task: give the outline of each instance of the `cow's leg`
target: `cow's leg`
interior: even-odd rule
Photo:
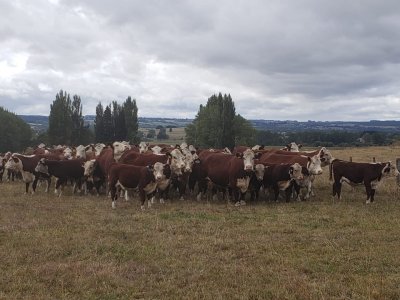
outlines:
[[[47,183],[45,191],[47,194],[49,191],[49,190],[51,183],[51,179],[50,175],[47,179],[46,177],[46,185]]]
[[[116,207],[117,194],[117,190],[115,186],[115,184],[110,184],[110,189],[112,204],[112,208],[115,209]]]
[[[365,187],[366,189],[367,197],[366,204],[369,204],[371,201],[372,195],[372,191],[371,182],[364,182]]]
[[[293,188],[291,184],[289,187],[285,189],[285,194],[286,202],[290,202],[290,199],[292,194]]]
[[[376,189],[375,191],[375,189],[371,189],[371,202],[374,202],[374,197]]]
[[[39,176],[35,176],[35,178],[32,184],[32,193],[33,195],[36,191],[37,186],[39,178],[37,177]]]
[[[338,180],[335,179],[334,183],[333,184],[333,189],[332,196],[335,197],[337,195],[338,200],[341,200],[341,191],[342,183]]]
[[[30,182],[27,182],[25,183],[26,187],[25,185],[26,189],[25,194],[28,194]]]
[[[296,201],[301,201],[300,192],[301,186],[296,183],[294,183],[293,190],[295,195]]]

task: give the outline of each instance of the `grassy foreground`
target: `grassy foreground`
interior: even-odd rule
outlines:
[[[222,202],[171,201],[163,205],[158,204],[142,213],[137,199],[130,202],[118,201],[116,210],[112,210],[110,200],[103,196],[73,196],[68,188],[61,198],[41,192],[34,195],[23,195],[24,186],[20,183],[0,183],[0,298],[7,299],[33,298],[38,299],[310,299],[400,299],[400,212],[399,193],[394,178],[390,179],[378,189],[375,204],[365,205],[365,190],[360,186],[353,191],[346,186],[343,192],[343,200],[333,202],[330,196],[331,188],[326,170],[316,183],[317,196],[308,202],[274,203],[261,201],[237,208]],[[339,150],[333,151],[335,157],[347,159],[351,154],[354,161],[370,161],[374,155],[378,160],[395,159],[400,148],[382,148]]]

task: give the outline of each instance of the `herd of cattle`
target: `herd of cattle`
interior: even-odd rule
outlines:
[[[374,201],[375,190],[379,181],[386,176],[400,174],[392,162],[378,163],[363,163],[351,162],[335,159],[329,150],[323,147],[314,151],[299,152],[300,145],[292,143],[283,149],[266,149],[262,146],[237,146],[233,149],[199,149],[185,143],[176,146],[164,145],[151,145],[143,142],[138,145],[130,145],[126,142],[115,142],[108,145],[100,144],[74,147],[58,146],[50,149],[41,144],[31,155],[14,154],[10,153],[0,154],[0,181],[5,176],[7,180],[14,180],[14,176],[19,176],[25,184],[25,192],[28,193],[31,185],[32,193],[36,190],[38,183],[44,181],[48,192],[52,176],[56,178],[55,193],[61,196],[64,186],[68,183],[72,183],[74,194],[78,189],[88,193],[93,193],[111,195],[112,207],[115,208],[115,201],[121,196],[128,200],[133,190],[138,191],[142,210],[147,197],[149,207],[157,193],[161,204],[168,198],[168,193],[171,189],[179,194],[179,199],[184,199],[187,190],[192,194],[197,190],[197,201],[205,196],[214,198],[218,192],[222,192],[225,199],[227,191],[230,199],[234,201],[236,206],[245,205],[246,193],[250,194],[250,200],[258,199],[260,189],[271,190],[273,199],[277,201],[281,190],[287,202],[294,196],[296,200],[307,199],[313,194],[313,183],[316,176],[321,175],[325,166],[329,166],[329,175],[333,180],[332,193],[340,199],[342,183],[345,182],[351,185],[364,184],[367,195],[367,203]],[[302,187],[307,192],[301,193]]]

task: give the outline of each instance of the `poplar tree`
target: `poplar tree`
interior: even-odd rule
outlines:
[[[96,115],[94,123],[95,135],[95,141],[98,142],[103,142],[104,140],[104,120],[103,122],[104,115],[104,111],[101,103],[100,101],[96,107]]]
[[[72,117],[71,100],[69,94],[68,94],[62,90],[60,90],[50,107],[49,124],[48,134],[49,138],[49,142],[52,144],[71,144],[72,128]]]
[[[126,100],[123,105],[123,109],[125,118],[125,123],[127,135],[126,137],[128,141],[129,141],[133,144],[136,144],[140,142],[140,138],[138,134],[138,110],[137,106],[136,101],[135,99],[132,100],[130,96],[126,99]]]

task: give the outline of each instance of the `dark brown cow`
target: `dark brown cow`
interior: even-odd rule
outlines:
[[[303,178],[301,165],[297,163],[292,164],[274,164],[270,165],[265,169],[263,183],[265,189],[272,188],[274,195],[274,200],[276,201],[278,200],[279,192],[280,190],[285,191],[286,199],[287,202],[290,201],[290,197],[292,193],[292,190],[295,180],[300,180]]]
[[[262,156],[264,160],[265,160],[267,156],[279,154],[277,155],[296,156],[305,156],[312,157],[316,155],[318,155],[321,161],[321,166],[323,167],[329,165],[332,160],[334,159],[332,155],[329,150],[324,147],[320,147],[322,148],[313,151],[301,152],[293,152],[282,150],[266,150],[262,151],[263,155]]]
[[[158,184],[162,184],[162,180],[169,179],[171,172],[168,164],[166,165],[158,162],[150,166],[136,166],[132,165],[115,163],[110,166],[108,180],[111,193],[112,204],[112,208],[115,208],[115,202],[118,196],[117,193],[117,188],[120,187],[126,190],[138,188],[141,204],[141,208],[143,211],[146,195],[150,198],[155,192]],[[150,206],[152,202],[148,201],[148,206]]]
[[[341,197],[341,191],[342,183],[345,182],[352,186],[360,184],[364,184],[366,190],[367,196],[366,204],[374,201],[375,190],[382,179],[390,175],[397,176],[399,173],[397,169],[391,162],[379,163],[365,163],[351,162],[339,160],[333,160],[331,170],[334,180],[332,191],[333,197],[337,196],[340,201]]]
[[[54,160],[50,160],[45,158],[41,158],[35,168],[36,172],[50,176],[53,176],[57,178],[55,189],[55,193],[60,197],[65,184],[66,184],[68,179],[74,182],[73,192],[75,193],[78,186],[80,188],[82,184],[84,173],[84,168],[83,166],[84,160],[82,159],[60,160],[62,161]]]
[[[207,179],[213,184],[219,187],[228,188],[230,193],[234,195],[235,205],[245,205],[244,200],[239,201],[239,192],[244,193],[247,191],[249,183],[254,167],[254,161],[255,155],[253,151],[248,149],[242,154],[238,154],[238,156],[221,153],[203,152],[199,154],[203,170],[203,178],[200,179],[201,182]],[[198,199],[202,196],[199,193]]]
[[[3,176],[5,168],[6,159],[0,156],[0,183],[3,179]]]

